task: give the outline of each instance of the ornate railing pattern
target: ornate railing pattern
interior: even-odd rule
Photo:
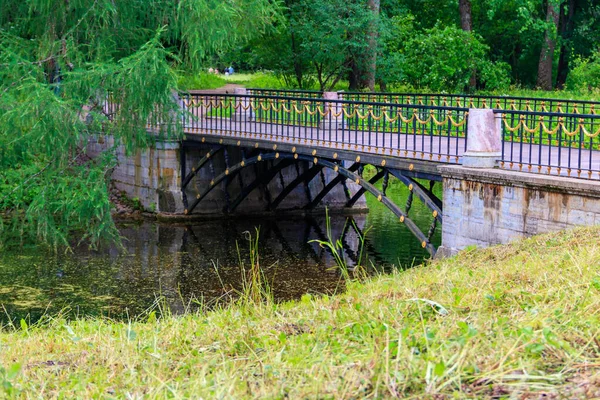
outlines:
[[[468,109],[464,108],[381,103],[277,96],[234,95],[205,96],[193,94],[183,98],[184,107],[190,114],[184,122],[184,128],[190,132],[208,131],[225,135],[239,135],[243,137],[268,138],[277,141],[292,142],[374,153],[457,163],[464,152]]]
[[[552,113],[510,110],[494,110],[495,114],[502,120],[502,133],[503,145],[500,166],[504,168],[518,169],[522,171],[600,179],[600,115],[567,113]]]
[[[339,98],[361,104],[375,102],[381,107],[385,104],[399,104],[420,106],[493,109],[502,122],[502,154],[499,160],[501,167],[531,172],[600,179],[600,103],[592,101],[566,100],[547,98],[534,98],[499,96],[431,94],[338,92]],[[307,96],[307,91],[286,91],[298,97]],[[252,89],[253,93],[263,93],[262,89]],[[310,92],[312,96],[318,96],[321,92]],[[459,134],[466,136],[463,129]],[[278,92],[270,90],[271,95]]]
[[[341,94],[344,99],[324,98],[318,92],[284,91],[295,96],[264,95],[270,91],[253,90],[256,94],[181,94],[178,101],[182,110],[182,125],[186,133],[207,133],[240,137],[267,139],[271,141],[303,144],[407,158],[415,158],[439,162],[462,163],[461,159],[467,148],[468,117],[470,108],[484,108],[495,102],[493,109],[502,130],[502,150],[498,160],[500,167],[524,171],[592,179],[600,179],[600,115],[596,114],[598,103],[543,99],[496,98],[481,96],[415,95],[375,94],[359,94],[368,100],[377,99],[386,101],[362,101],[348,100],[348,93]],[[103,107],[109,117],[119,111],[119,107],[109,101]],[[148,127],[155,129],[164,125],[153,118]],[[312,97],[302,97],[311,93],[319,94]]]
[[[465,95],[433,93],[429,94],[401,93],[371,93],[338,91],[338,95],[340,99],[351,101],[422,105],[456,107],[528,111],[589,114],[600,114],[600,102],[595,101],[571,100],[548,98],[523,97],[488,95]],[[270,89],[248,89],[249,94],[278,96],[283,95],[290,97],[315,98],[322,97],[322,92],[306,90],[287,90],[283,91]]]

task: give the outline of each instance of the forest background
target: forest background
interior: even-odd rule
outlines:
[[[156,138],[147,134],[145,124],[151,114],[158,118],[168,118],[178,108],[173,93],[188,86],[182,78],[199,76],[211,66],[234,66],[237,71],[268,71],[287,87],[321,89],[434,91],[469,93],[486,90],[508,95],[522,88],[549,90],[567,88],[559,97],[595,98],[600,86],[600,5],[594,0],[106,0],[3,0],[0,9],[0,220],[0,246],[28,242],[45,243],[56,249],[70,246],[74,239],[96,244],[103,239],[117,238],[109,198],[110,172],[115,164],[114,150],[93,161],[84,156],[85,143],[92,134],[110,134],[131,153],[152,144]],[[113,119],[108,120],[101,104],[109,96],[122,107]],[[175,139],[180,133],[176,126],[164,134]],[[157,104],[163,115],[156,115]]]
[[[331,89],[343,80],[350,90],[388,90],[395,87],[435,91],[460,92],[507,90],[511,87],[546,89],[568,89],[583,92],[597,88],[600,82],[600,58],[598,54],[600,39],[600,5],[591,0],[363,0],[285,0],[279,19],[269,26],[265,33],[245,44],[218,53],[213,59],[216,65],[234,64],[239,70],[272,70],[289,87]]]

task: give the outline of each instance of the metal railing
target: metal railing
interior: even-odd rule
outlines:
[[[502,119],[502,156],[500,162],[501,167],[531,172],[600,179],[600,115],[571,113],[554,113],[508,110],[494,110],[495,114]]]
[[[179,103],[183,110],[180,123],[187,134],[204,133],[244,138],[252,138],[314,146],[399,157],[424,159],[440,162],[459,163],[467,147],[468,107],[436,106],[421,104],[403,104],[286,96],[194,93],[180,96]],[[501,167],[521,171],[594,179],[600,179],[600,115],[591,113],[534,111],[513,109],[494,109],[494,114],[501,120],[502,138],[502,153],[498,161]],[[107,100],[102,109],[110,119],[119,111],[119,106]],[[148,127],[157,131],[168,129],[167,124],[152,117]]]
[[[425,94],[384,92],[380,93],[351,92],[339,91],[338,95],[340,99],[351,101],[422,105],[468,108],[486,108],[506,110],[517,110],[535,112],[550,112],[592,114],[600,114],[600,102],[594,101],[572,100],[545,98],[482,95],[441,94],[437,93]],[[283,90],[247,89],[255,94],[281,95],[294,97],[315,98],[322,97],[322,92],[305,90]]]
[[[184,118],[183,126],[187,133],[203,132],[242,137],[249,137],[373,153],[457,163],[465,150],[468,108],[365,102],[277,96],[241,95],[234,94],[216,95],[189,94],[181,99],[188,114]]]
[[[294,97],[311,99],[318,98],[322,98],[322,92],[318,91],[311,90],[291,89],[272,89],[252,88],[246,90],[249,95],[265,96]]]

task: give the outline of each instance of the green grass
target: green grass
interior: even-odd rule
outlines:
[[[532,89],[527,89],[516,86],[512,86],[504,90],[497,90],[493,91],[487,90],[480,90],[475,92],[474,95],[491,96],[506,96],[517,97],[540,98],[545,98],[567,100],[600,101],[600,88],[593,91],[559,90],[548,91]],[[388,87],[387,92],[406,93],[415,93],[420,94],[437,93],[427,88],[422,88],[416,89],[411,86],[403,85],[393,86]],[[450,95],[455,93],[447,93]]]
[[[252,74],[246,85],[247,87],[252,88],[277,89],[294,89],[294,87],[287,85],[284,80],[271,73],[263,73],[262,72],[258,73]]]
[[[225,81],[229,83],[247,84],[249,82],[264,74],[258,73],[235,73],[232,75],[226,76],[222,76]]]
[[[281,304],[245,300],[217,310],[178,317],[151,313],[141,321],[126,323],[100,319],[68,321],[56,317],[34,327],[23,326],[0,334],[0,389],[13,397],[68,398],[385,398],[392,397],[441,399],[448,398],[581,398],[597,396],[600,388],[600,268],[599,228],[590,228],[541,236],[509,245],[483,250],[471,249],[453,258],[359,283],[350,281],[346,293],[329,297],[304,296],[301,301]]]
[[[483,91],[476,93],[483,95],[508,96],[519,97],[544,98],[568,100],[596,101],[600,101],[600,90],[589,92],[585,92],[569,90],[560,90],[548,91],[528,89],[516,88],[513,87],[508,90],[502,91]]]
[[[225,86],[228,82],[224,79],[224,76],[212,74],[204,73],[200,73],[196,75],[180,75],[178,82],[179,90],[209,89],[216,89]]]

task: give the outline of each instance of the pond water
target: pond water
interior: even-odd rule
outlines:
[[[0,256],[0,322],[4,324],[24,318],[32,323],[45,314],[54,316],[60,313],[69,317],[101,315],[119,319],[143,315],[159,303],[176,314],[195,309],[200,304],[211,305],[218,299],[224,299],[242,287],[242,267],[249,268],[249,235],[256,236],[258,230],[258,245],[259,263],[277,301],[298,298],[305,293],[336,293],[344,290],[344,281],[331,253],[314,241],[326,239],[328,223],[324,215],[310,217],[242,218],[215,220],[193,224],[123,223],[119,225],[125,251],[121,251],[115,246],[93,251],[86,248],[75,248],[72,253],[54,255],[32,248],[5,251]],[[344,259],[350,267],[355,266],[363,248],[361,263],[369,272],[388,271],[392,268],[406,268],[420,263],[429,256],[421,247],[419,242],[395,216],[372,197],[368,196],[369,213],[350,216],[330,215],[330,230],[334,239],[341,238]],[[432,220],[431,212],[415,198],[409,214],[426,233]],[[400,204],[405,204],[409,191],[397,181],[392,180],[387,194]],[[440,227],[433,238],[436,247],[441,241]],[[358,234],[365,236],[363,247]]]

